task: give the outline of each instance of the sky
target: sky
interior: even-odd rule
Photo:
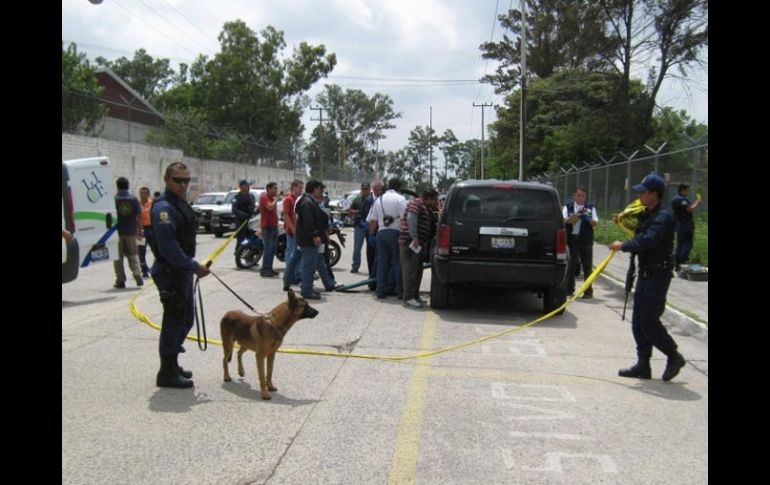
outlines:
[[[241,18],[255,33],[270,25],[283,32],[286,43],[285,56],[290,55],[294,46],[304,41],[312,45],[324,44],[328,53],[336,53],[337,64],[329,77],[323,78],[307,93],[313,100],[327,82],[349,89],[359,89],[371,97],[377,92],[388,95],[394,102],[394,110],[402,115],[380,143],[379,149],[398,150],[407,144],[409,132],[417,126],[428,126],[432,115],[432,127],[439,134],[450,128],[460,141],[482,137],[482,108],[472,104],[503,105],[503,97],[495,94],[492,86],[476,82],[483,75],[494,71],[497,62],[482,59],[479,45],[488,40],[500,41],[503,33],[496,18],[510,7],[519,8],[519,1],[504,0],[123,0],[62,0],[62,40],[67,44],[74,42],[91,61],[100,55],[111,60],[123,56],[130,59],[137,49],[144,48],[152,57],[169,59],[174,65],[181,62],[191,64],[200,52],[211,57],[218,51],[217,36],[225,22]],[[708,69],[691,74],[688,83],[675,79],[665,82],[657,98],[658,104],[686,110],[692,119],[708,123]],[[306,140],[317,122],[318,111],[307,110],[303,118]],[[496,120],[494,107],[483,109],[485,126]],[[645,66],[636,66],[634,73],[644,79]]]

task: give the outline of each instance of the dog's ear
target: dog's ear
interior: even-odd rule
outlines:
[[[294,292],[291,288],[290,288],[287,293],[288,293],[288,299],[289,307],[292,308],[296,307],[298,301]]]

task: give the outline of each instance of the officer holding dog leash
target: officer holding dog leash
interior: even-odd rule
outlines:
[[[197,222],[196,215],[185,199],[191,178],[189,169],[182,162],[174,162],[167,167],[164,178],[166,185],[165,193],[154,202],[151,213],[154,238],[150,241],[155,260],[151,270],[151,275],[158,289],[163,309],[162,326],[160,334],[159,349],[161,366],[156,378],[156,386],[161,387],[188,388],[193,386],[192,372],[185,370],[178,365],[178,354],[185,351],[183,343],[193,325],[194,318],[193,273],[202,278],[210,273],[209,269],[194,260],[196,244]]]

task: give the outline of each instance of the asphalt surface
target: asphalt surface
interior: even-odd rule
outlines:
[[[261,400],[253,352],[244,354],[245,377],[238,377],[236,358],[229,364],[233,382],[222,382],[222,348],[212,343],[203,353],[189,340],[179,362],[194,373],[195,388],[183,390],[156,388],[158,332],[132,317],[127,302],[135,296],[137,308],[156,323],[162,317],[156,288],[150,285],[140,294],[130,279],[125,290],[113,289],[113,266],[103,263],[84,269],[78,279],[62,286],[62,484],[219,484],[228,483],[291,484],[456,484],[527,483],[700,484],[708,482],[708,344],[675,325],[670,329],[688,363],[671,383],[660,381],[666,357],[654,351],[652,380],[623,379],[616,372],[636,360],[629,320],[621,321],[622,290],[605,278],[595,284],[594,299],[573,301],[563,315],[523,328],[542,314],[542,301],[534,294],[471,288],[453,292],[450,310],[410,310],[394,299],[376,300],[370,292],[324,293],[322,300],[311,304],[321,312],[315,319],[298,321],[287,335],[282,347],[368,355],[403,356],[508,332],[491,340],[430,357],[399,362],[280,353],[276,356],[274,381],[278,389],[270,402]],[[237,270],[229,246],[211,268],[261,313],[287,299],[278,280],[259,277],[258,270]],[[219,319],[226,310],[247,309],[214,278],[201,279],[208,338],[219,339]],[[352,250],[349,243],[334,273],[339,283],[353,283],[364,276],[349,273]],[[224,240],[199,234],[198,251],[201,260]],[[624,279],[625,268],[619,258],[609,267]],[[425,272],[421,296],[428,301],[430,273]]]

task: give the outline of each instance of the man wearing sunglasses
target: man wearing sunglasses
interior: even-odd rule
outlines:
[[[182,162],[174,162],[167,167],[164,178],[166,186],[165,191],[154,203],[151,212],[152,225],[154,238],[150,241],[155,260],[151,270],[151,275],[158,289],[163,309],[162,326],[160,335],[159,350],[161,366],[156,378],[156,386],[161,387],[188,388],[193,386],[192,372],[185,370],[178,365],[178,354],[185,351],[183,343],[193,324],[193,272],[201,278],[209,274],[209,269],[194,260],[196,244],[197,222],[195,213],[187,202],[185,196],[190,183],[190,171]]]

